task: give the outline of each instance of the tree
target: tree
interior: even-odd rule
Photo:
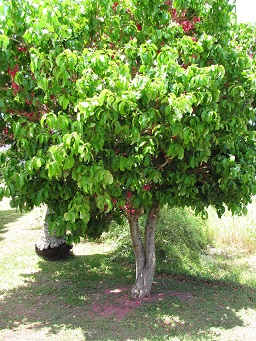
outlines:
[[[35,250],[37,254],[47,260],[58,260],[67,258],[70,254],[70,250],[72,249],[72,245],[66,243],[66,238],[65,234],[60,236],[56,235],[56,232],[50,233],[49,228],[49,218],[51,215],[50,209],[49,211],[48,207],[45,216],[44,224],[42,230],[40,239],[35,245]]]
[[[109,226],[109,221],[125,216],[129,223],[136,261],[136,280],[132,292],[132,297],[144,297],[150,294],[155,268],[154,234],[157,217],[162,205],[179,206],[190,206],[198,213],[205,214],[206,207],[213,205],[221,217],[226,208],[236,214],[243,213],[256,192],[255,177],[255,56],[254,27],[244,26],[241,40],[232,5],[226,0],[184,1],[168,1],[150,0],[96,1],[45,1],[43,5],[38,1],[14,0],[2,7],[1,42],[2,48],[0,59],[3,70],[0,75],[1,83],[1,107],[13,145],[1,159],[6,186],[0,194],[12,197],[12,205],[24,211],[45,202],[50,210],[49,228],[59,236],[66,234],[69,243],[88,233],[99,233]],[[139,226],[139,218],[144,214],[148,215],[143,238]],[[250,46],[242,44],[246,34],[251,42]]]

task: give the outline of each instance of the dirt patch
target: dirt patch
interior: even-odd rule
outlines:
[[[145,304],[156,301],[161,301],[169,297],[176,297],[182,300],[186,300],[190,299],[194,297],[191,293],[187,293],[175,291],[167,291],[163,293],[153,293],[150,297],[146,298],[138,299],[131,299],[130,294],[130,287],[128,286],[114,289],[105,289],[100,293],[92,304],[91,314],[92,314],[91,318],[103,317],[108,318],[112,318],[118,322],[123,320],[127,315],[132,313],[139,307],[143,304]]]

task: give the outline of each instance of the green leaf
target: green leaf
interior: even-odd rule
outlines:
[[[149,166],[151,162],[151,159],[150,154],[149,156],[148,154],[144,156],[144,158],[143,163],[145,167],[148,167]]]
[[[104,182],[106,185],[110,185],[112,184],[114,179],[113,178],[112,173],[111,175],[110,171],[106,170],[108,171],[104,171]]]
[[[121,156],[119,163],[120,161],[120,166],[119,166],[121,171],[124,171],[126,167],[127,162],[126,158],[122,157]]]
[[[179,146],[178,157],[178,159],[182,160],[184,157],[184,148],[181,146]]]
[[[69,156],[65,157],[63,168],[64,170],[71,169],[74,165],[75,161],[73,156],[71,155],[67,155]]]
[[[62,106],[63,110],[66,110],[69,104],[69,99],[66,97],[64,97],[62,101]]]
[[[106,192],[104,195],[98,194],[96,198],[95,199],[97,207],[102,211],[109,212],[111,210],[112,206],[112,202],[108,194]]]
[[[1,34],[0,37],[0,46],[3,50],[3,51],[7,50],[7,48],[9,44],[9,40],[8,36],[4,35],[6,34]]]
[[[85,222],[86,223],[88,223],[90,219],[90,214],[87,212],[83,210],[81,210],[79,216],[79,218]]]
[[[24,174],[19,174],[21,175],[17,176],[16,182],[19,188],[22,188],[24,186],[25,182],[25,178]]]
[[[42,159],[40,158],[35,158],[33,161],[33,166],[37,171],[42,165]]]
[[[185,128],[183,131],[182,135],[183,133],[183,136],[184,144],[188,144],[191,140],[191,135],[190,130],[189,128]]]
[[[182,128],[182,124],[177,123],[175,124],[171,127],[173,136],[178,136],[181,132]]]

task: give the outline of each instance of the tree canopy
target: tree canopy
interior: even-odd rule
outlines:
[[[256,83],[255,60],[255,26],[236,23],[233,5],[225,0],[184,1],[137,0],[109,1],[87,0],[69,1],[12,0],[4,2],[1,8],[0,39],[0,64],[0,109],[4,126],[2,134],[12,144],[8,152],[1,155],[2,171],[5,181],[5,188],[1,188],[1,195],[11,196],[13,206],[25,210],[44,203],[52,210],[50,228],[60,234],[66,233],[71,241],[91,231],[96,234],[108,226],[110,220],[125,216],[131,221],[137,220],[143,212],[150,212],[151,219],[157,214],[158,208],[165,204],[172,206],[190,206],[197,212],[204,212],[209,205],[213,205],[220,216],[226,208],[237,214],[242,213],[256,192],[255,175],[255,95]]]

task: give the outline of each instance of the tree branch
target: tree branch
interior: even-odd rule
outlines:
[[[161,165],[158,167],[157,171],[162,170],[166,165],[172,161],[172,158],[167,158],[165,162]]]
[[[23,44],[23,42],[18,40],[14,38],[10,38],[10,40],[12,40],[19,43],[19,44]]]

